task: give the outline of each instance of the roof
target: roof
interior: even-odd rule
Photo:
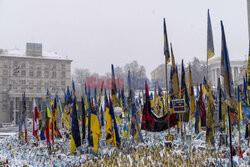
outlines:
[[[71,61],[73,61],[67,58],[68,57],[64,57],[60,55],[59,55],[55,52],[48,52],[44,51],[42,52],[42,56],[34,56],[26,55],[26,50],[15,49],[7,50],[0,49],[0,56],[13,57],[27,58],[38,59],[43,59],[58,60]]]

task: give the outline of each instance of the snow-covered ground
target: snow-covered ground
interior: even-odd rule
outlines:
[[[143,130],[142,133],[145,142],[132,141],[132,139],[122,139],[121,149],[119,149],[109,145],[107,147],[105,140],[105,132],[103,129],[103,136],[99,143],[98,155],[94,155],[92,147],[88,149],[86,141],[82,146],[78,148],[76,154],[71,156],[69,153],[70,151],[70,137],[67,138],[64,129],[60,129],[64,138],[55,140],[54,150],[53,154],[48,155],[48,149],[46,145],[46,141],[40,141],[37,148],[35,144],[36,140],[32,135],[31,131],[28,132],[28,144],[23,144],[18,138],[18,134],[16,133],[4,138],[0,139],[0,166],[6,163],[10,166],[21,166],[25,165],[32,166],[88,166],[138,166],[206,166],[210,165],[219,166],[227,166],[229,163],[229,147],[224,146],[220,147],[218,145],[218,137],[216,137],[216,143],[215,147],[209,147],[205,141],[205,132],[203,131],[198,135],[193,135],[191,143],[185,142],[180,135],[175,133],[175,129],[173,127],[171,134],[175,134],[174,137],[171,148],[166,147],[166,140],[167,132],[158,132],[160,133],[147,132],[147,136]],[[250,152],[250,148],[246,145],[248,144],[243,135],[244,129],[242,129],[242,135],[241,146],[243,153],[243,158],[239,158],[237,155],[233,157],[234,159],[234,163],[238,166],[250,166],[250,160],[249,156]],[[235,148],[238,146],[238,132],[233,132],[233,144]]]

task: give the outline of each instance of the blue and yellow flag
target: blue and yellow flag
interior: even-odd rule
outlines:
[[[213,36],[211,22],[210,18],[209,9],[208,11],[207,30],[207,60],[211,58],[215,55],[214,51]]]
[[[70,154],[72,155],[78,146],[79,147],[81,144],[81,139],[80,135],[79,126],[77,115],[76,106],[76,97],[74,98],[73,107],[72,117],[71,138],[71,149]]]
[[[112,85],[111,90],[112,88],[111,92],[112,96],[112,100],[114,104],[114,106],[117,106],[115,107],[119,106],[117,94],[117,90],[115,77],[114,68],[113,64],[111,64],[112,79]]]
[[[113,129],[114,127],[113,136],[113,145],[119,148],[120,146],[120,138],[117,125],[114,112],[111,98],[110,101],[110,108],[109,113],[112,119],[113,125],[114,125]]]
[[[238,89],[237,93],[238,91],[238,120],[243,120],[242,115],[241,101],[241,97],[240,90],[239,84],[237,88]]]
[[[230,64],[228,52],[227,47],[225,34],[224,29],[223,23],[221,20],[221,30],[222,34],[221,47],[222,45],[221,52],[221,74],[224,78],[224,83],[226,98],[231,97],[232,97],[232,77]]]
[[[92,110],[91,115],[91,129],[93,137],[93,144],[95,153],[97,153],[98,146],[99,144],[99,140],[101,137],[101,132],[99,122],[97,116],[97,112],[94,110]]]
[[[207,88],[206,90],[207,86],[207,82],[205,76],[203,78],[202,90],[204,95],[208,94],[207,93]]]
[[[180,97],[179,94],[180,93],[179,90],[178,75],[178,73],[175,63],[174,55],[173,52],[172,45],[170,42],[171,52],[172,68],[173,72],[172,75],[173,79],[172,77],[173,87],[173,98],[178,98]]]
[[[243,77],[243,96],[244,94],[245,103],[249,106],[248,94],[247,91],[248,91],[245,77]]]
[[[168,64],[170,62],[170,58],[169,47],[167,33],[166,25],[165,18],[164,18],[163,22],[164,36],[164,54],[166,58],[166,62],[164,63]]]
[[[111,141],[113,133],[112,120],[109,110],[109,104],[106,92],[106,89],[105,91],[105,98],[104,96],[105,100],[104,98],[105,102],[105,112],[106,128],[106,143],[109,144],[111,143]]]
[[[193,83],[192,76],[191,67],[189,63],[189,87],[190,103],[190,116],[189,120],[193,118],[195,114],[196,110],[196,106],[194,92]]]

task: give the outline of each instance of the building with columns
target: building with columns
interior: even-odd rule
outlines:
[[[233,84],[235,85],[239,85],[243,83],[243,76],[245,76],[247,69],[247,58],[244,60],[230,60],[231,69],[232,73]],[[208,63],[208,76],[207,80],[210,81],[213,89],[216,89],[217,87],[218,78],[220,77],[220,72],[221,72],[220,68],[221,64],[220,57],[213,57]],[[151,78],[153,81],[156,80],[161,81],[163,86],[165,89],[165,82],[166,84],[165,77],[165,64],[160,64],[156,69],[151,72]],[[179,65],[177,65],[178,69],[178,74],[180,80],[181,77],[181,66]],[[169,64],[168,67],[168,82],[170,78],[170,72],[171,64]],[[189,68],[185,67],[186,76],[187,83],[188,81],[188,69]]]
[[[41,104],[41,107],[44,109],[47,90],[48,89],[53,96],[57,93],[60,98],[64,98],[64,92],[67,85],[71,85],[71,64],[72,60],[64,58],[56,53],[52,52],[46,52],[42,50],[42,44],[34,43],[26,43],[26,50],[21,50],[17,49],[13,50],[8,50],[0,49],[0,122],[11,122],[13,121],[18,122],[18,116],[20,111],[22,100],[22,95],[25,91],[26,99],[27,116],[32,117],[33,102],[33,98],[35,98],[37,104]]]
[[[247,59],[245,60],[230,60],[231,71],[232,75],[233,85],[235,86],[243,84],[243,76],[245,76],[247,69]],[[215,89],[217,88],[218,80],[221,76],[220,77],[221,71],[221,64],[220,57],[218,57],[211,60],[208,65],[208,80],[211,81],[212,88]]]

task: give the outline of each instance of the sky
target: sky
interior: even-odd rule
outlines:
[[[75,68],[88,68],[92,72],[103,74],[111,70],[111,64],[122,66],[136,59],[140,65],[144,65],[146,69],[148,78],[153,70],[165,60],[163,52],[163,18],[166,18],[166,22],[169,42],[172,42],[176,62],[180,63],[183,58],[185,63],[187,63],[193,60],[193,56],[206,61],[207,31],[207,10],[210,9],[210,15],[212,24],[215,52],[216,56],[220,56],[221,38],[220,20],[223,20],[228,48],[229,52],[230,60],[244,60],[248,52],[248,40],[247,0],[137,0],[0,0],[0,48],[5,49],[25,49],[26,42],[41,42],[43,45],[43,50],[56,52],[61,55],[73,60],[72,65],[72,74]]]

